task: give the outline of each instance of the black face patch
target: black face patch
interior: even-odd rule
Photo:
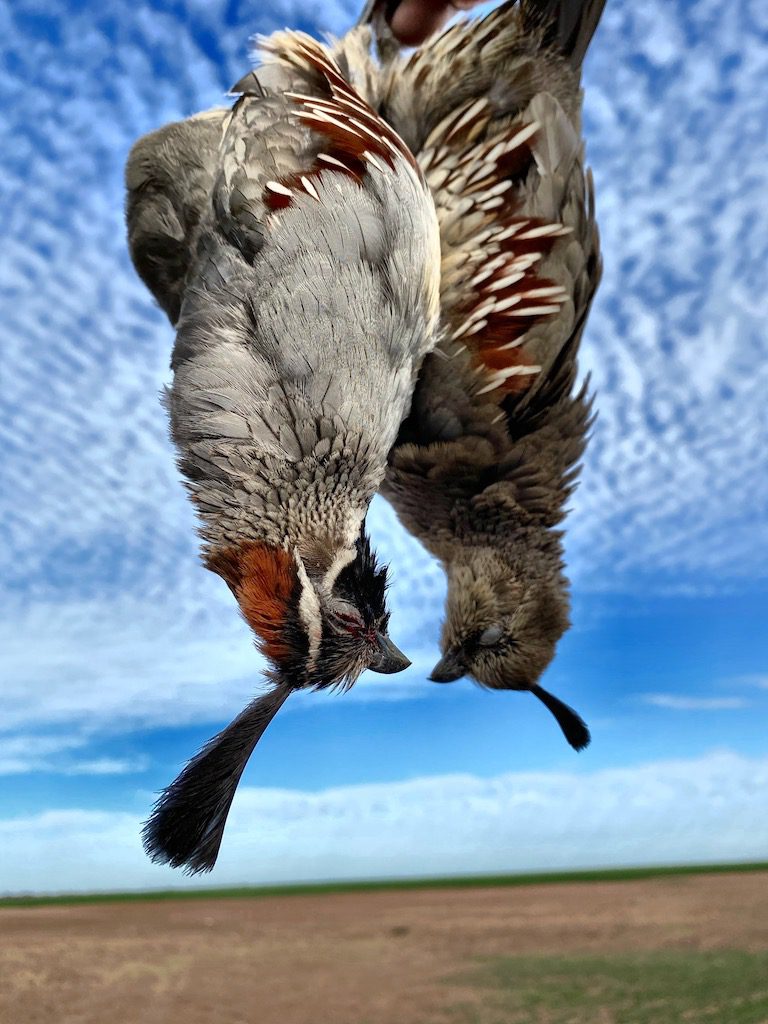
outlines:
[[[386,607],[387,569],[379,566],[363,526],[356,544],[356,557],[338,576],[333,591],[334,597],[350,606],[350,615],[341,610],[335,617],[335,621],[326,618],[323,624],[321,643],[312,685],[318,688],[349,687],[370,661],[371,650],[378,644],[377,635],[386,631],[389,619]]]
[[[389,615],[386,610],[387,568],[379,566],[363,524],[360,535],[356,543],[357,553],[354,561],[344,568],[338,577],[333,592],[357,609],[366,626],[385,630],[388,623]]]

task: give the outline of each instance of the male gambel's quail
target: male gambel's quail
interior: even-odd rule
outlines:
[[[228,728],[211,740],[162,794],[144,831],[145,846],[152,858],[196,872],[213,868],[235,788],[255,744],[288,695],[297,688],[349,687],[364,669],[395,672],[410,664],[386,636],[385,571],[377,567],[364,530],[366,510],[386,471],[386,459],[411,400],[417,368],[437,338],[440,254],[435,208],[415,160],[399,138],[348,85],[327,49],[302,34],[285,32],[266,40],[267,62],[235,87],[242,95],[230,113],[213,112],[161,130],[137,142],[127,166],[127,219],[132,257],[139,272],[177,328],[167,403],[179,461],[199,516],[205,564],[228,583],[270,664],[274,690],[252,702]]]
[[[383,491],[405,526],[443,563],[449,581],[441,644],[443,656],[431,674],[434,681],[449,682],[467,674],[486,687],[532,691],[553,713],[570,744],[578,751],[589,743],[589,733],[580,716],[537,684],[569,622],[569,600],[559,525],[574,487],[591,420],[586,383],[573,395],[579,343],[601,271],[591,175],[585,169],[580,123],[580,68],[605,0],[525,0],[505,4],[482,20],[457,24],[407,58],[402,58],[374,2],[365,16],[373,22],[384,67],[378,110],[414,151],[434,193],[442,244],[441,307],[446,336],[422,368],[411,409],[393,449]]]

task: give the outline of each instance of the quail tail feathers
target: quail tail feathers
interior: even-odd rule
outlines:
[[[522,7],[526,24],[532,29],[543,26],[545,33],[543,42],[557,48],[567,58],[575,69],[580,68],[601,17],[606,0],[525,0]]]

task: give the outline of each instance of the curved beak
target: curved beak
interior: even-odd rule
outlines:
[[[448,653],[443,656],[433,669],[429,679],[434,682],[445,683],[456,681],[466,674],[466,668],[459,656],[449,651]]]
[[[372,671],[383,674],[392,674],[402,671],[411,665],[411,661],[403,654],[386,634],[380,632],[377,636],[379,648],[373,661],[368,667]]]

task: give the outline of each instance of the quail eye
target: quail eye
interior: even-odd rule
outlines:
[[[364,628],[364,624],[358,613],[349,605],[340,603],[333,610],[332,617],[338,627],[352,634],[359,634]]]
[[[501,625],[492,625],[484,630],[480,636],[478,641],[481,646],[492,646],[498,643],[503,634],[503,629]]]

